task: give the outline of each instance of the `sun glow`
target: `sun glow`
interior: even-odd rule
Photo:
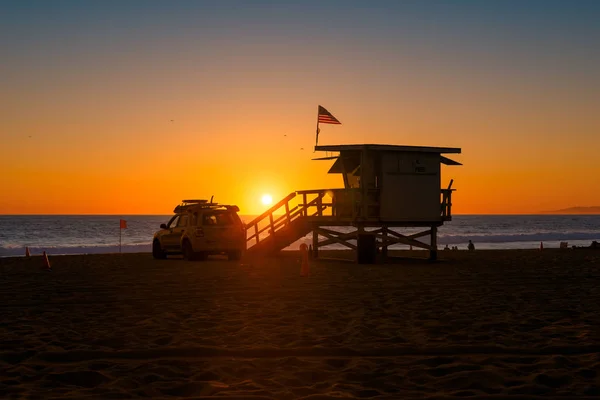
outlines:
[[[269,194],[264,194],[261,199],[261,201],[263,205],[271,205],[272,203],[272,196]]]

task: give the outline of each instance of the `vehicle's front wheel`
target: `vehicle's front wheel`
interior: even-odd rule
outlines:
[[[193,250],[193,248],[191,244],[188,240],[185,240],[182,245],[182,250],[184,258],[185,259],[189,261],[192,261],[197,259],[196,254]]]
[[[167,254],[163,251],[158,240],[154,240],[153,242],[152,249],[152,254],[155,259],[165,259],[167,258]]]

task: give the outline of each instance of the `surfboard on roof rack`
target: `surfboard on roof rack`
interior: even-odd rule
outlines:
[[[183,200],[181,204],[176,206],[173,213],[179,213],[184,211],[190,208],[199,209],[214,209],[221,208],[230,210],[239,211],[239,207],[235,205],[225,205],[217,203],[208,202],[207,200]]]

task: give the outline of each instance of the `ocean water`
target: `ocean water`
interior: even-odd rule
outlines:
[[[161,223],[166,223],[171,216],[143,216],[139,215],[123,216],[82,216],[70,215],[64,216],[50,215],[8,216],[0,216],[0,257],[24,255],[26,245],[32,254],[40,254],[43,250],[50,254],[83,254],[119,252],[119,235],[121,234],[122,252],[150,252],[152,236]],[[600,241],[600,215],[455,215],[453,220],[444,224],[438,231],[438,245],[441,250],[446,245],[465,249],[470,238],[478,249],[515,249],[538,248],[541,241],[545,248],[558,247],[561,241],[567,241],[570,245],[587,246],[594,240]],[[292,244],[290,248],[297,249],[300,243],[312,244],[312,234]],[[127,221],[128,229],[119,230],[119,221],[122,217]],[[421,229],[409,228],[397,230],[406,233],[416,232]],[[246,223],[252,220],[253,216],[241,216]],[[345,249],[340,245],[327,246],[332,249]],[[391,248],[404,249],[408,246],[398,245]],[[427,237],[421,240],[429,241]]]

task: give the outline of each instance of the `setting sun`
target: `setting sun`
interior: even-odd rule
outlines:
[[[264,194],[261,199],[261,201],[263,205],[271,205],[272,203],[272,196],[269,194]]]

